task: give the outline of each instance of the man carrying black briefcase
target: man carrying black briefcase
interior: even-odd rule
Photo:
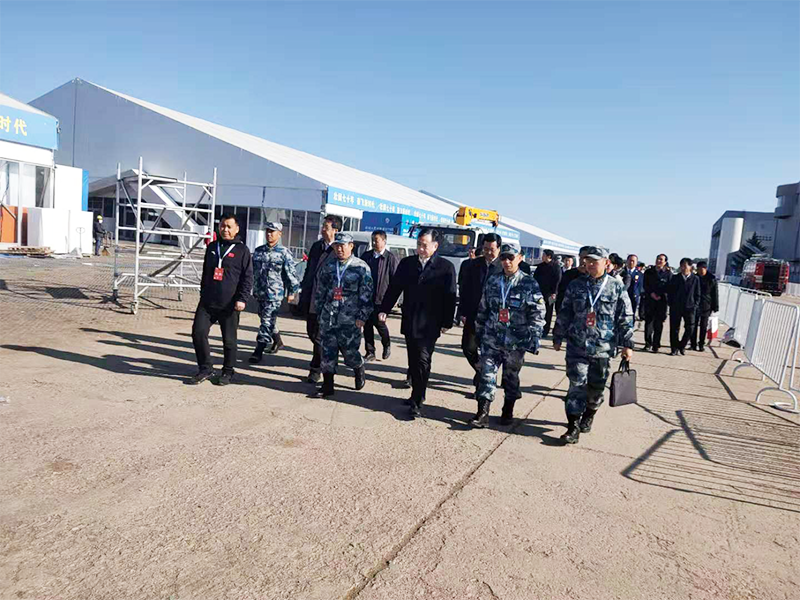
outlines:
[[[588,433],[591,429],[594,417],[602,402],[605,385],[609,375],[609,365],[611,357],[615,356],[618,348],[622,348],[620,354],[624,360],[630,361],[633,355],[633,314],[630,299],[622,282],[606,273],[608,255],[604,249],[590,246],[585,253],[586,273],[571,282],[566,290],[553,335],[553,348],[557,351],[561,350],[562,341],[566,339],[566,369],[570,384],[566,400],[566,412],[568,420],[568,431],[560,438],[567,444],[577,444],[581,433]]]

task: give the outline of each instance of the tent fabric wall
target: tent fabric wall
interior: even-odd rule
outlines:
[[[49,247],[55,254],[65,254],[78,249],[83,254],[92,254],[93,250],[92,232],[93,214],[85,211],[43,208],[29,208],[28,213],[28,245],[34,247]]]

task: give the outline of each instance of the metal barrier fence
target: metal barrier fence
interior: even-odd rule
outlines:
[[[794,296],[800,296],[800,283],[788,283],[785,292],[787,295]]]
[[[757,369],[777,387],[765,387],[756,394],[756,403],[763,393],[770,390],[783,392],[791,398],[792,402],[774,402],[773,407],[799,414],[797,397],[794,392],[799,390],[794,385],[794,374],[798,353],[798,335],[800,331],[800,307],[774,301],[756,301],[757,308],[751,312],[749,332],[743,351],[747,360],[736,366],[732,374],[744,367],[751,366]]]

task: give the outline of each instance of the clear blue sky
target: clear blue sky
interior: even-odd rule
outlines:
[[[578,241],[603,244],[620,253],[638,252],[650,263],[656,254],[707,256],[712,223],[727,209],[773,210],[776,185],[800,180],[800,4],[699,2],[341,3],[113,2],[45,3],[30,2],[0,4],[0,91],[27,102],[76,77],[219,123],[473,205],[490,207]]]

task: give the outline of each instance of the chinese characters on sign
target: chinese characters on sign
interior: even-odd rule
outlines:
[[[13,127],[15,134],[25,136],[27,136],[27,125],[25,120],[17,118],[14,121]],[[0,115],[0,129],[6,132],[10,132],[11,128],[11,118],[7,116]]]

